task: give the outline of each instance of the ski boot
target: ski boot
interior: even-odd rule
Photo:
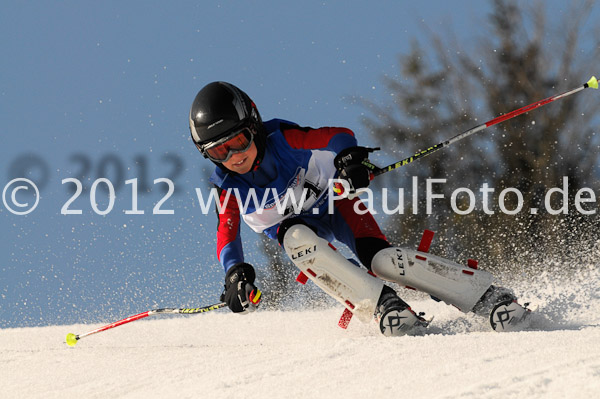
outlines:
[[[531,322],[529,318],[531,311],[527,308],[528,304],[523,306],[518,303],[516,297],[511,290],[505,288],[492,285],[473,308],[473,312],[479,315],[484,316],[489,315],[491,327],[496,331],[501,332],[518,331],[527,328]]]
[[[398,336],[409,335],[422,332],[428,326],[429,322],[422,317],[422,314],[417,314],[411,309],[407,303],[400,299],[394,290],[388,286],[384,286],[383,290],[377,305],[375,316],[379,323],[381,333],[385,336]]]
[[[515,300],[506,300],[494,306],[490,315],[490,323],[493,330],[500,332],[508,332],[521,331],[527,328],[531,323],[531,310],[526,307],[530,304],[526,303],[522,306]]]
[[[487,316],[491,314],[493,308],[498,304],[508,301],[516,301],[516,297],[511,290],[507,289],[507,288],[491,285],[484,294],[475,305],[472,310],[476,314],[480,316]]]

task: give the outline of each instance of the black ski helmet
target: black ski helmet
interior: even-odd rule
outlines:
[[[218,81],[210,83],[200,90],[196,96],[190,109],[189,120],[192,139],[199,150],[206,156],[202,151],[203,146],[233,134],[246,127],[252,131],[257,148],[257,156],[253,166],[258,165],[264,156],[266,133],[257,107],[246,93],[230,83]],[[221,164],[217,163],[220,167],[224,168]]]

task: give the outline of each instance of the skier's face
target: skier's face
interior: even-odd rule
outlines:
[[[228,169],[239,174],[244,174],[250,171],[255,160],[257,156],[257,150],[255,142],[252,142],[250,146],[246,151],[232,154],[231,158],[221,164]]]

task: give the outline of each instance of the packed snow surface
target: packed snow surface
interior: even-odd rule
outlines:
[[[471,315],[465,315],[450,306],[423,299],[412,301],[413,308],[435,316],[427,335],[387,338],[380,335],[376,323],[365,324],[353,319],[347,331],[337,327],[341,307],[299,311],[259,311],[246,316],[235,315],[225,310],[191,316],[157,317],[134,322],[84,338],[72,349],[64,343],[67,332],[83,333],[99,326],[88,324],[0,330],[0,397],[5,398],[239,398],[244,397],[267,398],[597,398],[600,394],[600,322],[597,292],[587,292],[584,298],[559,294],[539,308],[531,331],[500,333],[490,331],[487,320]]]

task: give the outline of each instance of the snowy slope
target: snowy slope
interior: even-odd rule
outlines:
[[[424,295],[401,289],[400,293],[415,309],[435,317],[425,336],[386,338],[381,336],[375,323],[363,324],[354,319],[346,331],[336,326],[342,311],[339,305],[304,311],[259,311],[247,316],[234,315],[225,309],[197,315],[163,316],[137,321],[83,339],[72,349],[64,343],[67,332],[83,333],[99,326],[95,324],[6,329],[0,329],[0,398],[93,398],[108,397],[143,398],[236,398],[250,396],[260,398],[385,398],[390,397],[433,398],[600,398],[600,270],[591,265],[567,274],[559,267],[557,273],[540,272],[529,283],[511,284],[518,296],[538,307],[531,330],[514,333],[497,333],[490,330],[487,319],[461,313],[452,307],[427,299]]]
[[[435,315],[429,334],[417,337],[385,338],[378,334],[375,323],[365,325],[354,319],[346,332],[335,325],[342,309],[336,308],[306,311],[262,311],[246,316],[235,315],[223,310],[201,315],[148,319],[132,323],[83,339],[73,348],[67,347],[63,340],[67,332],[83,333],[98,325],[57,326],[0,330],[0,398],[93,398],[108,397],[157,398],[366,398],[410,397],[415,398],[594,398],[600,394],[600,322],[598,302],[588,297],[585,305],[575,304],[576,312],[568,312],[572,320],[549,320],[556,316],[549,300],[541,309],[533,331],[501,334],[489,331],[486,320],[461,313],[451,307],[429,301],[413,301],[413,307]]]

